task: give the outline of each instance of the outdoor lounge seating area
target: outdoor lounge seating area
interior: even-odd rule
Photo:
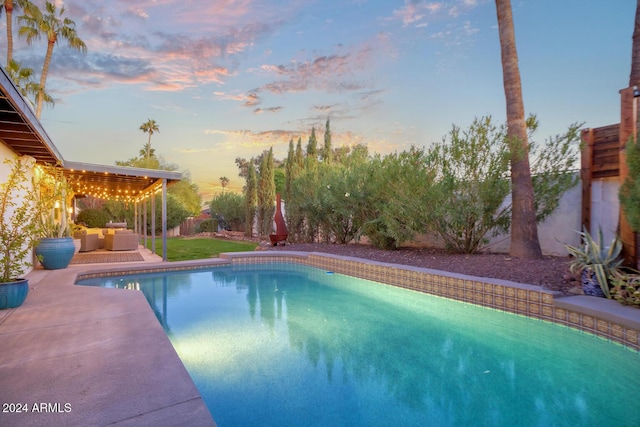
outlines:
[[[73,238],[81,240],[80,252],[90,252],[99,249],[103,249],[111,251],[126,251],[137,250],[139,245],[140,236],[132,230],[123,228],[121,229],[107,228],[103,229],[99,228],[85,228],[74,233]]]

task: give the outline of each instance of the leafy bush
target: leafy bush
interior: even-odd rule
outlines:
[[[423,233],[429,228],[432,221],[433,210],[425,206],[433,207],[434,199],[433,187],[436,174],[429,157],[423,149],[413,147],[408,151],[390,154],[383,158],[375,157],[372,162],[366,181],[368,185],[367,190],[369,197],[366,204],[368,208],[368,220],[365,225],[364,232],[369,238],[374,246],[385,249],[397,248],[403,243],[413,239],[417,233]]]
[[[218,230],[218,220],[213,218],[207,218],[209,219],[202,220],[196,227],[196,233],[207,232],[211,233],[212,232],[217,232]]]
[[[365,175],[361,173],[358,167],[349,169],[343,166],[325,167],[321,177],[321,184],[315,194],[315,212],[316,220],[324,233],[326,241],[334,241],[338,243],[347,243],[355,238],[360,231],[363,223],[363,216],[359,215],[365,202],[364,181]]]
[[[530,144],[532,163],[532,180],[534,192],[536,213],[536,221],[541,222],[555,211],[564,193],[578,184],[579,180],[578,174],[571,171],[577,166],[580,154],[578,149],[581,140],[580,131],[582,124],[574,123],[568,129],[566,133],[548,139],[540,149],[534,141]],[[538,123],[535,116],[530,116],[527,122],[531,141],[533,132],[537,129]]]
[[[504,126],[495,126],[489,116],[474,120],[469,128],[463,130],[455,125],[444,139],[427,151],[412,146],[410,150],[383,156],[369,156],[366,146],[335,149],[332,163],[320,162],[308,153],[304,163],[297,149],[294,157],[292,146],[287,161],[293,163],[288,169],[292,175],[286,209],[290,238],[294,241],[311,241],[321,237],[324,241],[347,242],[366,235],[374,245],[383,248],[396,248],[421,233],[434,232],[449,250],[462,253],[472,253],[481,250],[492,238],[509,230],[511,219],[511,206],[508,199],[511,190],[509,153]],[[565,134],[550,139],[539,148],[533,143],[531,149],[534,192],[538,221],[542,221],[556,209],[563,193],[577,184],[577,175],[570,172],[577,162],[576,142],[579,138],[579,125],[572,125]],[[526,122],[531,133],[537,128],[537,122],[533,116]]]
[[[167,194],[166,225],[167,229],[171,229],[178,226],[191,215],[181,202],[171,194]],[[162,197],[155,197],[155,233],[159,235],[162,231]],[[146,208],[148,209],[147,216],[147,230],[152,231],[151,227],[152,223],[151,207],[150,202]],[[133,224],[134,219],[132,210],[129,210],[125,216],[128,224]]]
[[[104,209],[94,209],[90,208],[82,210],[77,216],[76,219],[76,223],[84,223],[87,227],[94,228],[101,228],[105,227],[106,223],[112,218]]]
[[[640,140],[632,138],[627,144],[626,151],[626,161],[628,168],[628,175],[619,192],[619,198],[624,210],[627,220],[634,231],[640,232]]]
[[[504,127],[495,127],[489,117],[474,120],[468,130],[462,130],[455,125],[441,144],[436,144],[431,151],[431,160],[438,173],[437,183],[434,187],[433,220],[431,228],[443,241],[447,249],[459,253],[475,253],[489,242],[489,238],[496,236],[507,231],[510,223],[510,207],[504,205],[504,201],[510,190],[510,184],[507,176],[509,169],[509,150],[504,142],[506,135]]]
[[[640,275],[636,274],[617,274],[612,279],[612,288],[611,293],[616,300],[622,304],[640,308]]]
[[[218,216],[224,220],[225,224],[233,230],[240,231],[244,229],[246,220],[245,209],[245,197],[240,194],[230,192],[226,192],[215,196],[210,203],[210,207],[212,216]]]

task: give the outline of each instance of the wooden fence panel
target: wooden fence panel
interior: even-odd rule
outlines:
[[[619,166],[620,168],[619,157],[620,148],[619,139],[619,124],[615,124],[607,126],[593,129],[592,136],[592,149],[591,172],[592,178],[596,178],[614,177],[619,175]]]
[[[583,146],[582,150],[581,167],[582,193],[582,223],[591,233],[591,198],[592,180],[610,177],[618,177],[621,185],[626,177],[625,151],[626,143],[630,137],[636,134],[638,130],[638,100],[635,96],[635,88],[621,89],[621,123],[590,129],[583,130],[582,135]],[[634,266],[638,265],[638,235],[631,230],[621,208],[618,233],[623,241],[623,255],[627,263]]]

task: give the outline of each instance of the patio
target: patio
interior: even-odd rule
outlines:
[[[0,400],[3,404],[2,424],[14,426],[66,425],[71,426],[104,425],[188,425],[211,426],[215,424],[199,393],[141,292],[74,286],[76,275],[81,272],[118,266],[122,270],[122,264],[73,264],[66,269],[49,271],[38,269],[28,274],[30,289],[26,302],[19,308],[0,311],[0,336],[3,346],[0,368]],[[127,266],[161,266],[161,257],[141,248],[142,261],[128,262]]]

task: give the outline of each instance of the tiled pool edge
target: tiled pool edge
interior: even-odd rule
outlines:
[[[280,263],[298,263],[322,269],[417,291],[555,323],[596,335],[640,352],[640,310],[625,307],[614,301],[585,297],[564,297],[559,293],[546,290],[536,286],[496,279],[475,277],[416,267],[384,263],[358,258],[319,253],[266,251],[262,252],[243,252],[222,254],[216,259],[156,264],[152,266],[137,266],[123,271],[122,267],[117,269],[99,270],[79,274],[77,280],[94,277],[127,274],[151,273],[169,270],[192,270],[227,264]],[[631,313],[628,317],[615,311]]]
[[[560,293],[546,290],[536,286],[489,278],[482,278],[416,267],[376,262],[364,259],[317,253],[267,252],[249,253],[220,254],[234,263],[296,262],[326,270],[426,293],[457,300],[556,323],[596,335],[636,350],[640,350],[639,336],[640,332],[640,311],[636,310],[638,314],[638,319],[627,319],[620,316],[610,316],[608,311],[603,312],[578,304],[573,304],[569,301],[574,298],[586,298],[592,301],[606,304],[610,303],[622,309],[633,310],[622,306],[616,302],[596,299],[592,297],[574,297],[562,298]]]

